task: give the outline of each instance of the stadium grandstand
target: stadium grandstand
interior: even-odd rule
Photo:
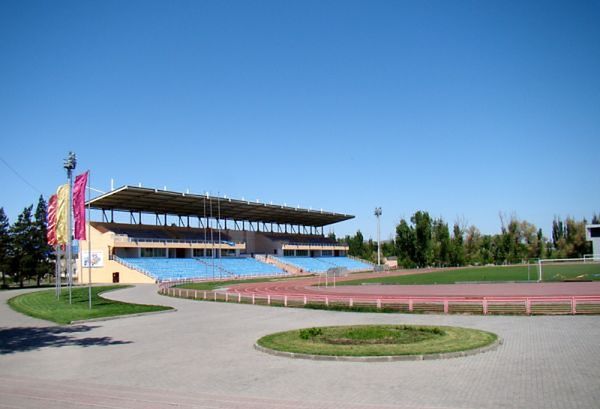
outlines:
[[[352,215],[226,198],[130,186],[124,186],[90,200],[87,204],[101,220],[90,222],[90,243],[83,240],[79,242],[79,277],[81,282],[87,282],[88,265],[91,261],[91,279],[93,283],[149,283],[178,280],[206,280],[277,276],[307,273],[321,273],[333,268],[341,268],[353,271],[369,271],[374,267],[368,262],[348,257],[348,246],[324,235],[324,227],[353,218]],[[124,223],[122,219],[128,219],[130,223]]]

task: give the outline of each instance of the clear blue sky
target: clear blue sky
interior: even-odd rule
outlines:
[[[513,213],[543,228],[547,236],[553,216],[588,218],[600,210],[600,7],[599,1],[239,1],[2,1],[0,5],[0,157],[36,188],[29,187],[0,161],[1,204],[13,221],[24,206],[36,201],[40,191],[47,197],[64,179],[62,160],[70,149],[79,155],[79,170],[91,169],[93,187],[107,191],[112,176],[118,185],[141,183],[145,186],[216,193],[356,214],[356,219],[334,226],[338,236],[361,229],[366,237],[375,236],[374,206],[383,207],[382,238],[390,237],[400,217],[409,217],[419,208],[453,223],[458,217],[488,233],[499,232],[498,212]]]

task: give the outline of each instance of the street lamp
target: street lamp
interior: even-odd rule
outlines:
[[[380,216],[382,215],[382,211],[381,207],[376,207],[374,213],[374,214],[377,218],[377,239],[378,243],[377,260],[378,266],[381,265],[381,256],[380,229]]]
[[[75,152],[69,152],[68,156],[64,160],[64,164],[63,166],[67,173],[69,188],[69,198],[67,216],[67,246],[66,250],[69,296],[69,304],[72,304],[72,293],[73,271],[72,258],[73,260],[72,249],[72,222],[73,200],[73,196],[72,192],[73,182],[72,175],[77,163]]]

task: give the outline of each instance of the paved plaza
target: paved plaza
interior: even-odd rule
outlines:
[[[412,408],[600,408],[600,316],[486,316],[378,314],[339,312],[204,302],[164,297],[157,294],[155,285],[140,285],[108,294],[109,298],[133,302],[172,305],[176,312],[62,326],[20,315],[6,306],[6,299],[19,293],[15,291],[0,291],[0,408],[280,408],[372,408],[387,407]],[[364,363],[296,360],[268,355],[254,350],[253,343],[264,334],[301,327],[368,323],[398,323],[465,326],[495,332],[503,338],[504,344],[495,351],[462,358],[412,362]]]

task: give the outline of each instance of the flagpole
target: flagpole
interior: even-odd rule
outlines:
[[[215,249],[213,231],[212,225],[210,231],[211,235],[211,248],[212,268],[212,274],[213,282],[215,279]],[[212,216],[213,218],[212,209],[212,198],[210,198],[209,201],[209,209],[210,213],[211,223],[212,224]]]
[[[88,234],[87,238],[88,244],[88,280],[89,284],[88,289],[89,309],[93,308],[92,307],[92,294],[91,287],[92,283],[91,276],[92,261],[91,252],[91,192],[90,188],[91,184],[91,177],[90,179],[91,172],[88,171],[88,176],[87,180],[88,188]]]
[[[56,262],[55,267],[55,290],[57,298],[58,299],[60,299],[61,283],[61,257],[60,244],[57,244],[55,247]]]
[[[221,227],[220,222],[221,224],[220,216],[221,218],[220,211],[220,192],[218,192],[217,201],[218,199],[217,207],[218,205],[218,217],[217,221],[218,231],[219,251],[219,278],[222,279],[222,258],[221,237]]]

